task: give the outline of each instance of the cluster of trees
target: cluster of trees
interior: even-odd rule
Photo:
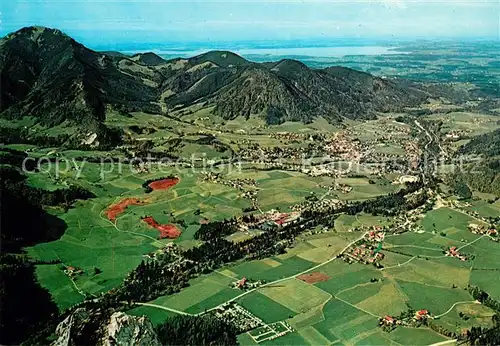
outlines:
[[[447,180],[452,186],[454,181],[462,181],[470,187],[475,190],[487,193],[491,193],[496,195],[500,195],[500,160],[496,159],[488,159],[473,163],[464,167],[464,169],[458,170],[447,177]]]
[[[180,315],[169,319],[164,323],[158,326],[155,330],[162,345],[236,345],[237,341],[236,336],[238,332],[232,323],[207,315],[201,317]]]
[[[471,345],[494,346],[500,345],[500,316],[497,314],[492,317],[494,326],[490,328],[486,328],[473,326],[467,333],[466,339]]]
[[[69,140],[70,136],[67,134],[61,134],[57,136],[37,135],[30,133],[29,128],[25,127],[18,128],[14,129],[9,127],[0,127],[0,142],[7,144],[31,144],[36,145],[40,147],[52,147],[61,146]]]
[[[468,288],[469,292],[473,297],[475,299],[479,301],[483,304],[491,308],[496,311],[500,312],[500,301],[493,299],[488,293],[476,286],[469,286]]]
[[[78,135],[77,131],[75,129],[75,134],[60,134],[55,136],[44,133],[39,134],[31,132],[29,127],[14,128],[6,127],[0,127],[0,142],[6,144],[31,144],[40,147],[61,147],[67,149],[89,150],[93,149],[88,145],[82,144],[81,139]],[[97,130],[99,137],[99,147],[103,150],[111,150],[119,144],[121,143],[123,131],[121,129],[111,128],[102,125]]]
[[[494,299],[485,291],[476,286],[469,286],[468,289],[470,294],[484,305],[489,307],[497,312],[492,318],[494,324],[492,328],[472,327],[467,333],[467,341],[472,345],[500,345],[500,314],[500,301]]]
[[[206,241],[213,240],[217,238],[223,238],[236,232],[237,230],[236,226],[238,221],[234,218],[232,219],[214,222],[206,224],[202,224],[199,228],[194,235],[194,239]]]
[[[48,291],[40,286],[36,281],[34,273],[34,268],[33,264],[26,261],[19,256],[5,255],[0,256],[0,280],[1,284],[0,295],[0,304],[1,308],[0,327],[1,342],[6,345],[15,344],[19,344],[24,341],[27,336],[34,331],[39,329],[49,321],[58,317],[58,310],[56,305],[54,304]]]
[[[431,322],[433,321],[426,320],[427,326],[436,332],[440,334],[448,337],[454,339],[458,338],[458,337],[457,333],[454,332],[447,329],[441,325]]]
[[[0,173],[2,177],[1,187],[2,191],[8,191],[13,194],[17,194],[22,196],[29,202],[35,205],[42,206],[63,206],[68,207],[73,202],[78,199],[84,200],[95,197],[95,195],[81,186],[71,185],[68,188],[58,189],[50,191],[30,186],[26,182],[26,177],[13,167],[5,166],[0,166]]]
[[[38,192],[31,194],[32,190],[25,184],[24,179],[17,171],[2,166],[0,169],[1,180],[0,178],[0,193],[2,200],[0,207],[1,216],[0,229],[0,237],[2,245],[2,251],[11,252],[19,252],[23,246],[33,245],[39,242],[49,241],[58,239],[63,234],[66,227],[64,221],[46,212],[42,207],[38,200],[39,196]],[[6,179],[5,172],[11,173],[10,177],[13,177],[12,171],[18,174],[17,180]]]
[[[162,255],[154,261],[143,261],[126,278],[123,285],[123,289],[118,292],[111,298],[118,302],[122,300],[131,301],[147,301],[162,295],[167,295],[172,294],[189,285],[188,281],[196,271],[195,263],[185,261],[177,265],[172,265],[175,259],[173,255],[167,253]]]
[[[461,181],[456,181],[453,187],[454,192],[459,198],[464,200],[469,199],[472,197],[472,193],[468,185]]]
[[[496,129],[495,131],[478,136],[474,138],[469,142],[463,146],[459,149],[459,153],[464,154],[473,154],[484,155],[488,157],[491,157],[500,155],[500,129]]]
[[[3,251],[12,252],[18,252],[23,247],[46,241],[56,240],[63,234],[66,227],[64,221],[53,215],[46,212],[42,207],[47,206],[61,206],[68,208],[77,199],[85,199],[95,197],[92,193],[78,186],[72,186],[68,188],[49,191],[33,187],[27,183],[25,175],[19,171],[25,153],[5,150],[1,152],[0,177],[0,192],[2,199],[0,207],[1,215],[0,232],[0,238],[2,242]]]

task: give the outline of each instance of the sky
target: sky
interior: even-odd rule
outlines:
[[[388,40],[429,39],[437,38],[494,39],[498,40],[500,35],[500,0],[324,0],[320,1],[298,0],[250,1],[228,0],[223,1],[199,0],[176,1],[158,0],[0,0],[0,32],[1,36],[25,26],[36,25],[58,28],[83,43],[92,47],[114,43],[220,42],[280,40],[284,41],[330,39],[369,39],[374,38]]]

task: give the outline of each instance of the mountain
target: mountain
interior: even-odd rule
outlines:
[[[280,123],[287,120],[298,121],[310,121],[316,117],[321,116],[333,121],[339,121],[342,117],[367,119],[375,117],[376,111],[397,111],[409,106],[415,106],[425,100],[429,94],[417,89],[403,86],[396,82],[375,77],[369,74],[341,67],[337,67],[320,70],[311,69],[297,60],[284,60],[274,63],[259,64],[239,61],[239,65],[232,65],[228,68],[218,65],[219,59],[204,55],[203,59],[198,58],[195,62],[212,62],[211,66],[199,70],[195,78],[186,78],[186,73],[178,72],[183,81],[188,81],[185,86],[175,90],[175,93],[163,101],[172,108],[203,102],[215,105],[215,113],[227,119],[254,114],[263,114],[269,123]],[[194,62],[189,60],[190,65]]]
[[[1,93],[0,116],[4,118],[15,118],[27,115],[37,118],[41,124],[50,127],[65,123],[82,127],[87,131],[96,132],[105,132],[102,122],[105,118],[106,105],[126,106],[130,108],[160,110],[150,103],[158,98],[158,90],[143,83],[134,77],[121,72],[114,63],[111,57],[86,48],[58,30],[38,27],[28,27],[6,36],[0,42],[0,63]]]
[[[166,62],[163,58],[154,53],[149,52],[147,53],[140,53],[135,55],[130,59],[140,63],[147,66],[155,66],[163,64]]]
[[[146,345],[161,346],[151,321],[145,316],[139,317],[128,315],[122,312],[113,312],[96,310],[90,311],[84,308],[78,308],[57,325],[55,333],[56,339],[52,342],[51,346],[68,346],[88,344],[101,345]]]
[[[248,66],[253,64],[242,57],[236,54],[229,51],[210,51],[188,59],[191,65],[197,65],[209,62],[216,64],[218,66],[226,68],[235,67],[239,67]]]
[[[109,109],[115,109],[123,113],[138,111],[157,113],[167,113],[194,105],[213,106],[214,112],[226,119],[256,115],[262,116],[270,123],[280,123],[288,120],[309,122],[320,115],[331,121],[340,121],[344,118],[366,119],[375,117],[376,112],[397,111],[409,106],[416,106],[427,98],[430,94],[410,85],[398,81],[378,78],[369,74],[342,67],[333,67],[320,70],[310,68],[296,60],[283,60],[273,63],[253,63],[236,54],[226,51],[212,51],[187,59],[166,60],[153,53],[144,53],[128,56],[111,52],[107,54],[92,51],[58,30],[40,27],[28,27],[6,36],[0,40],[0,60],[1,94],[0,117],[12,119],[27,115],[34,117],[41,124],[50,128],[61,124],[75,126],[83,130],[75,133],[107,133],[103,122]]]

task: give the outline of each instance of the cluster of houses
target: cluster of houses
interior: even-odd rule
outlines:
[[[473,223],[470,223],[468,227],[471,232],[475,234],[486,235],[490,235],[488,236],[494,237],[498,236],[498,232],[495,227],[496,226],[491,225],[488,227],[484,226],[486,225],[481,225]]]
[[[466,137],[470,134],[471,131],[469,130],[452,130],[445,134],[445,139],[449,141],[456,141]]]
[[[70,277],[72,278],[78,275],[80,275],[84,273],[82,269],[77,267],[71,266],[66,266],[64,270],[64,273]]]
[[[273,132],[268,136],[271,138],[282,140],[295,141],[302,141],[306,140],[313,141],[313,139],[311,135],[304,134],[291,132]]]
[[[208,172],[202,177],[202,181],[216,183],[232,187],[241,191],[242,192],[241,197],[250,200],[254,209],[259,209],[259,204],[257,198],[258,189],[256,180],[248,178],[244,179],[223,179],[219,173]]]
[[[429,311],[425,309],[422,309],[415,312],[413,316],[401,318],[394,317],[389,315],[387,315],[379,319],[379,325],[391,328],[393,328],[399,325],[406,326],[410,326],[415,323],[421,322],[431,318]]]
[[[301,214],[300,212],[295,212],[283,213],[273,209],[272,209],[264,213],[252,215],[252,218],[244,222],[242,217],[239,221],[239,226],[242,231],[248,231],[251,229],[261,229],[265,231],[270,230],[293,223],[299,219]]]
[[[418,166],[422,155],[422,151],[417,142],[412,141],[408,141],[405,145],[404,149],[405,151],[405,155],[407,158],[411,169],[416,169]]]
[[[367,231],[362,239],[353,244],[340,255],[344,261],[350,264],[355,263],[372,264],[378,267],[381,267],[380,261],[384,259],[385,255],[380,251],[382,248],[382,242],[384,241],[385,237],[384,227],[380,226],[372,226],[370,231]]]
[[[232,179],[234,180],[227,179],[223,179],[219,173],[208,172],[204,174],[202,180],[208,182],[217,183],[228,186],[238,189],[243,190],[247,188],[248,186],[257,187],[257,183],[255,179],[245,178],[247,179]]]
[[[193,261],[181,255],[182,249],[172,242],[167,244],[162,248],[157,250],[143,255],[145,261],[151,261],[162,262],[164,257],[167,256],[170,258],[176,258],[169,265],[170,268],[181,268],[187,263],[192,263]]]
[[[309,157],[312,151],[308,148],[300,147],[288,147],[284,146],[276,147],[260,147],[258,144],[254,143],[249,146],[244,148],[240,148],[238,154],[241,158],[253,161],[254,162],[273,162],[278,161],[284,159],[296,160],[300,160],[305,157]]]
[[[461,254],[457,248],[456,246],[453,246],[451,247],[445,251],[445,255],[448,256],[457,258],[461,260],[462,261],[466,261],[467,259],[467,257],[466,256]]]
[[[395,318],[389,315],[387,315],[385,316],[379,320],[379,325],[383,325],[391,327],[394,326],[403,324],[403,321]]]
[[[334,209],[338,209],[344,206],[347,202],[336,199],[329,199],[325,198],[323,199],[307,199],[299,204],[292,205],[290,208],[295,211],[301,212],[305,210],[316,212],[323,212],[327,210]]]
[[[366,244],[354,245],[345,251],[341,256],[345,262],[350,263],[348,264],[357,263],[370,264],[379,265],[379,262],[384,259],[384,254],[378,251],[380,250],[376,248],[373,245],[364,243]]]
[[[308,175],[312,177],[323,176],[331,177],[335,178],[339,178],[343,176],[349,172],[344,172],[337,169],[332,166],[333,165],[327,164],[323,164],[319,165],[313,166],[308,166],[306,167],[302,166],[300,170],[303,173]]]
[[[348,132],[336,132],[332,137],[325,141],[325,144],[323,148],[325,152],[333,156],[338,157],[342,159],[349,160],[358,160],[361,156],[361,144],[358,138],[352,138],[348,134]]]
[[[350,185],[336,182],[335,182],[331,185],[319,185],[320,188],[326,189],[330,191],[337,191],[346,194],[352,191],[353,188]]]
[[[372,242],[380,242],[384,241],[385,237],[385,233],[380,230],[384,229],[380,226],[374,226],[375,231],[370,231],[365,235],[365,239]]]
[[[255,281],[250,280],[245,277],[242,278],[242,279],[235,281],[231,283],[231,287],[235,289],[245,290],[252,289],[256,288],[262,285],[263,283],[261,280]]]

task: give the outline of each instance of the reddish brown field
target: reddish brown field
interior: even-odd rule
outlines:
[[[149,187],[154,190],[165,190],[177,184],[180,180],[180,179],[176,177],[174,178],[165,179],[154,181],[148,184]]]
[[[317,282],[326,281],[330,279],[330,277],[323,273],[319,272],[314,272],[312,273],[304,274],[297,277],[298,279],[310,284],[316,283]]]
[[[125,198],[119,202],[108,207],[106,211],[106,215],[109,220],[114,222],[119,215],[124,212],[126,208],[130,205],[141,205],[146,203],[136,198]]]
[[[143,219],[143,221],[147,223],[150,226],[156,229],[160,232],[160,239],[164,239],[166,238],[170,239],[174,239],[180,236],[181,232],[178,230],[176,226],[172,224],[168,224],[162,225],[155,221],[153,217],[149,216]]]

